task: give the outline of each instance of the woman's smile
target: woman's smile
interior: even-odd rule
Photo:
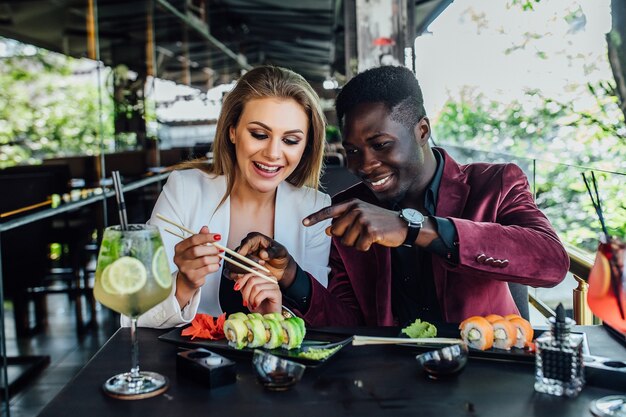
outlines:
[[[293,99],[273,98],[263,98],[248,101],[236,126],[230,129],[231,140],[235,145],[237,165],[236,184],[238,188],[242,187],[262,193],[274,192],[280,183],[285,180],[294,172],[301,160],[306,146],[309,121],[308,115],[300,104]]]

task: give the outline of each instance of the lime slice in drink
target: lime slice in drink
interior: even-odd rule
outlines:
[[[154,255],[152,261],[152,271],[154,278],[158,285],[163,288],[167,288],[171,287],[172,283],[172,279],[166,254],[163,245],[157,249]]]
[[[131,294],[136,292],[143,288],[147,281],[147,272],[142,262],[135,258],[125,256],[118,259],[108,266],[104,271],[109,270],[107,279],[110,286],[114,293],[121,294]],[[103,276],[105,275],[103,270]]]
[[[110,294],[117,294],[117,292],[112,286],[110,282],[110,270],[111,265],[107,265],[104,269],[102,273],[100,281],[102,289],[107,293]]]

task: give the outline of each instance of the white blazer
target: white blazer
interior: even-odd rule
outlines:
[[[191,322],[197,312],[206,313],[216,316],[223,312],[219,302],[219,285],[221,280],[222,268],[214,273],[207,275],[204,286],[196,292],[189,304],[181,310],[175,295],[175,288],[177,268],[173,261],[174,247],[181,239],[164,231],[164,227],[175,228],[155,217],[157,212],[197,232],[206,224],[210,231],[221,234],[223,242],[227,242],[230,225],[230,197],[218,208],[219,203],[226,191],[226,180],[224,176],[213,177],[197,169],[172,171],[158,199],[148,224],[157,225],[160,229],[174,280],[172,291],[167,299],[142,315],[138,321],[138,326],[164,328],[182,325]],[[331,240],[325,233],[325,228],[330,225],[330,220],[319,223],[311,227],[303,227],[302,222],[303,218],[332,203],[328,195],[306,187],[297,188],[286,182],[281,182],[277,190],[275,209],[274,239],[284,245],[303,270],[308,272],[326,287],[328,282],[328,263]],[[122,326],[130,326],[130,320],[122,316]]]

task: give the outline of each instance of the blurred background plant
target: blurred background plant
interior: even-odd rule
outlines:
[[[84,60],[79,60],[9,39],[0,38],[0,168],[26,163],[33,164],[47,157],[81,154],[96,154],[100,152],[99,133],[99,107],[98,84],[94,82],[96,62]],[[107,119],[112,113],[112,99],[103,95],[102,100],[103,105],[105,148],[113,145],[113,122]]]
[[[442,89],[447,95],[440,105],[431,106],[434,142],[444,146],[452,145],[479,151],[469,158],[516,162],[525,169],[535,193],[538,204],[550,219],[564,241],[595,252],[600,226],[581,177],[581,171],[596,169],[608,227],[613,235],[626,236],[626,200],[622,197],[626,176],[626,125],[622,108],[623,98],[616,81],[626,64],[608,62],[611,35],[604,36],[602,22],[610,21],[608,1],[603,1],[606,15],[599,17],[595,1],[573,0],[549,3],[517,0],[494,7],[492,3],[476,0],[459,2],[433,31],[433,39],[424,40],[424,51],[437,51],[446,46],[447,39],[436,40],[438,33],[453,31],[458,50],[470,52],[455,55],[455,68],[445,73],[446,62],[428,62],[436,69],[431,72],[424,69],[420,80],[427,90]],[[503,25],[504,15],[514,15],[519,24]],[[462,79],[451,81],[453,70]]]

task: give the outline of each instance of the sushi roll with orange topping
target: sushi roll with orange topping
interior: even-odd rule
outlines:
[[[463,321],[459,326],[461,337],[466,344],[470,347],[481,350],[485,350],[492,347],[494,340],[494,333],[492,325],[484,317],[478,316],[472,316]]]
[[[490,314],[484,317],[489,323],[492,323],[498,320],[500,320],[504,318],[503,316],[496,314]]]
[[[509,314],[505,316],[504,315],[504,319],[508,320],[512,320],[514,318],[520,318],[522,317],[516,314]]]
[[[496,348],[505,350],[509,350],[515,343],[517,339],[517,329],[515,325],[509,321],[504,319],[500,319],[492,322],[494,338],[493,345]]]
[[[531,325],[528,321],[523,318],[519,317],[514,317],[508,320],[515,326],[517,331],[516,336],[516,340],[514,346],[518,348],[524,348],[532,343],[534,333],[533,329]]]

